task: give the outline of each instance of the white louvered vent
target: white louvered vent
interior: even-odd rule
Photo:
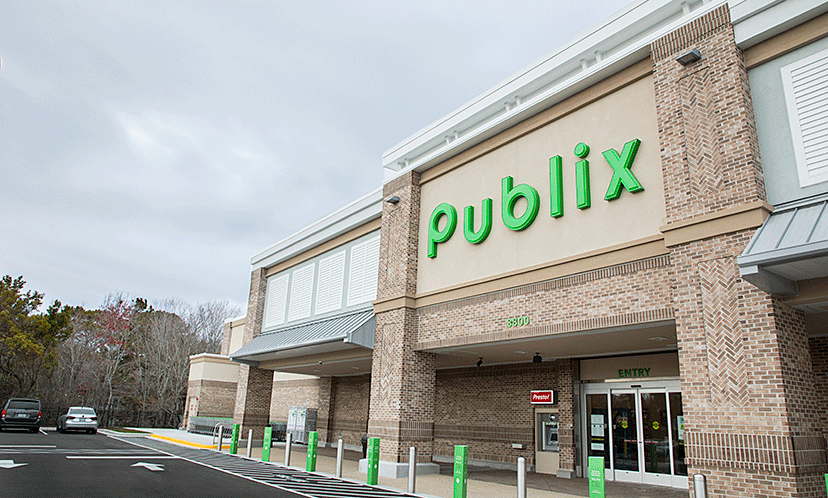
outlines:
[[[263,328],[267,328],[285,323],[285,317],[287,301],[287,295],[289,276],[287,274],[277,277],[269,277],[267,283],[265,312]]]
[[[342,300],[344,280],[345,258],[345,250],[322,259],[319,262],[319,267],[316,298],[315,309],[315,314],[319,314],[337,310],[342,307]]]
[[[800,184],[803,187],[826,181],[828,181],[828,49],[781,68],[781,72],[786,99]]]
[[[349,270],[349,277],[347,307],[374,300],[376,297],[379,260],[380,237],[378,235],[352,247],[351,251],[351,262]]]
[[[292,272],[292,279],[288,317],[288,321],[292,321],[309,317],[311,309],[311,302],[315,269],[315,264],[311,264],[297,269]]]

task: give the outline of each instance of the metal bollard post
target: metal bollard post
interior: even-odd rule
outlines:
[[[518,498],[526,498],[527,487],[526,486],[526,471],[525,458],[520,456],[517,460],[517,487],[518,485],[517,494]]]
[[[343,455],[343,439],[339,438],[338,441],[337,453],[336,470],[336,477],[341,479],[342,475]]]
[[[693,474],[694,492],[694,498],[707,498],[708,496],[707,491],[706,476],[702,474]]]
[[[252,454],[252,445],[253,429],[249,429],[248,435],[247,446],[246,456],[247,458],[251,458]]]
[[[408,484],[408,493],[415,494],[416,468],[416,447],[410,447],[409,457]]]
[[[224,429],[223,425],[219,425],[218,428],[218,438],[217,449],[220,453],[222,451],[223,439],[223,429]]]
[[[291,450],[292,434],[288,432],[286,435],[285,458],[285,466],[290,466]]]

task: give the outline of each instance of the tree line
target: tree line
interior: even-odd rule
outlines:
[[[43,312],[39,312],[45,295],[32,290],[24,290],[25,280],[6,275],[0,281],[0,400],[12,397],[38,397],[44,409],[44,424],[54,423],[51,419],[70,406],[90,406],[98,411],[102,425],[153,425],[176,426],[185,408],[190,355],[201,353],[220,353],[224,320],[237,316],[241,311],[226,301],[213,301],[192,305],[173,299],[151,304],[142,298],[128,299],[119,294],[108,295],[97,310],[65,305],[56,300]]]

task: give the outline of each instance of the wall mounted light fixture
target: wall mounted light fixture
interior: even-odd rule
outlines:
[[[392,204],[396,204],[400,202],[400,197],[395,195],[390,197],[385,201]]]
[[[701,59],[701,54],[699,50],[694,48],[688,52],[676,58],[677,61],[684,66],[687,66]]]

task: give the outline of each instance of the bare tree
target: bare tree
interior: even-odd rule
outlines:
[[[239,307],[230,305],[229,301],[209,301],[197,305],[182,316],[192,330],[203,342],[203,350],[197,352],[220,353],[223,334],[224,324],[227,319],[237,317],[241,312]]]

